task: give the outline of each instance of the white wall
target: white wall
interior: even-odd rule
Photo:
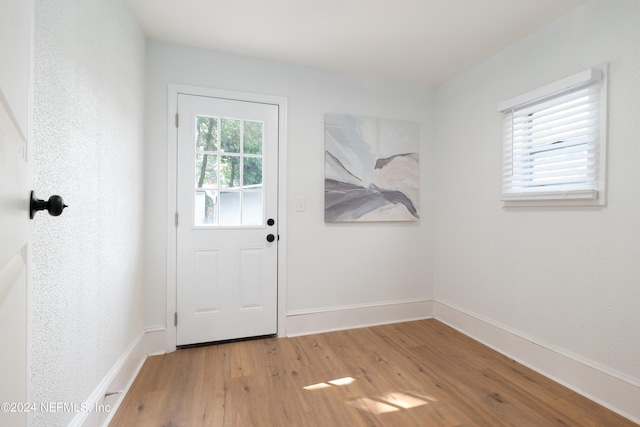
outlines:
[[[33,307],[31,331],[31,376],[29,389],[31,402],[63,402],[80,405],[84,403],[143,329],[142,245],[143,195],[143,131],[145,39],[127,6],[121,0],[37,0],[35,4],[34,185],[37,195],[46,198],[52,194],[61,194],[69,206],[59,218],[40,212],[33,222]],[[31,414],[31,425],[67,425],[78,413],[61,411]]]
[[[436,300],[448,307],[463,312],[611,375],[635,386],[633,398],[637,399],[640,376],[640,218],[640,4],[637,0],[600,0],[592,1],[436,89],[435,197],[434,232],[434,283]],[[610,63],[609,99],[608,202],[605,208],[504,209],[500,201],[501,177],[501,118],[497,111],[497,103],[603,62]],[[573,387],[580,389],[582,378],[576,378]],[[635,400],[635,417],[640,417]]]
[[[286,310],[290,315],[354,305],[369,305],[401,300],[424,300],[432,298],[431,275],[431,217],[432,197],[430,176],[432,171],[431,143],[433,130],[432,93],[430,89],[335,73],[149,41],[147,52],[146,132],[148,161],[146,203],[155,208],[146,215],[148,251],[145,259],[147,284],[146,297],[147,306],[146,323],[148,327],[163,327],[166,323],[167,183],[167,84],[174,83],[285,97],[288,101],[287,233],[281,237],[287,243]],[[408,224],[324,224],[324,115],[325,111],[420,122],[421,136],[421,222]],[[296,212],[298,199],[306,200],[306,212]],[[312,322],[305,330],[327,328]],[[377,321],[375,316],[367,322]]]

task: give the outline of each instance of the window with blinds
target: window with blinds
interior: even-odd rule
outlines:
[[[504,115],[503,183],[502,198],[506,205],[604,205],[604,186],[606,106],[606,83],[604,69],[591,69],[503,103],[499,108]]]

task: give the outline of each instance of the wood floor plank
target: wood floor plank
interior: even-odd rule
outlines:
[[[291,338],[272,338],[199,347],[148,358],[109,426],[207,427],[331,427],[335,426],[364,427],[378,426],[382,427],[567,426],[588,426],[627,427],[635,424],[448,327],[434,319]]]

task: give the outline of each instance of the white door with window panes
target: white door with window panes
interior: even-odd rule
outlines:
[[[194,95],[178,94],[177,213],[177,346],[275,334],[277,330],[277,268],[278,106],[274,105]]]

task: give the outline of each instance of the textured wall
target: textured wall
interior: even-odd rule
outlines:
[[[33,222],[33,286],[30,401],[83,403],[143,327],[143,305],[141,272],[143,204],[143,107],[145,39],[125,4],[119,0],[37,0],[35,21],[34,108],[34,187],[38,195],[46,198],[51,194],[61,194],[70,207],[57,219],[40,212]],[[66,425],[76,413],[33,413],[32,425]]]
[[[598,0],[589,2],[562,18],[436,89],[436,202],[434,230],[434,282],[436,299],[484,317],[546,345],[619,375],[637,385],[640,380],[640,311],[637,306],[640,299],[640,153],[638,140],[640,133],[640,29],[640,3],[636,0]],[[604,62],[610,63],[607,189],[608,205],[603,208],[521,208],[504,210],[500,201],[501,181],[501,118],[496,106],[499,102]]]
[[[146,201],[157,207],[147,218],[148,249],[145,276],[148,280],[146,321],[148,327],[161,326],[166,323],[166,275],[165,262],[167,246],[167,188],[164,179],[167,173],[167,83],[174,83],[286,97],[288,101],[288,163],[286,172],[288,189],[287,238],[287,311],[373,303],[394,300],[431,297],[431,187],[432,93],[430,89],[370,79],[365,77],[343,74],[154,42],[149,42],[147,58],[147,153],[149,160],[147,179],[156,183],[148,188]],[[325,112],[332,112],[411,121],[420,123],[421,220],[414,223],[324,224],[324,116]],[[298,213],[296,206],[298,199],[306,200],[306,211]]]

